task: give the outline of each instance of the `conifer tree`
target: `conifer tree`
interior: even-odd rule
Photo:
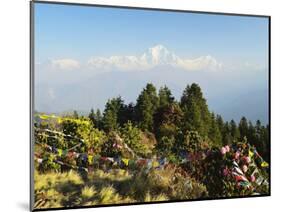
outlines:
[[[207,105],[206,100],[203,96],[201,89],[198,84],[193,83],[190,87],[189,84],[184,91],[181,100],[180,104],[183,111],[184,112],[185,130],[193,130],[198,131],[198,133],[202,136],[206,136],[208,135],[211,122],[211,116]]]
[[[102,119],[103,119],[101,111],[98,109],[97,110],[95,114],[95,127],[99,129],[103,128],[102,127]]]
[[[106,104],[103,116],[103,127],[105,131],[108,131],[115,130],[119,127],[118,118],[120,111],[121,108],[123,104],[123,101],[120,96],[116,98],[110,99]]]
[[[213,112],[211,115],[211,124],[209,130],[208,136],[212,142],[218,146],[221,146],[222,144],[222,136],[220,130],[216,121],[215,115]]]
[[[124,104],[122,104],[118,115],[118,121],[121,126],[123,126],[130,121],[132,123],[136,124],[136,114],[135,107],[133,103],[129,103],[128,105]]]
[[[240,135],[241,139],[244,139],[242,138],[247,137],[248,133],[248,123],[247,119],[243,116],[240,121],[239,124],[238,128],[239,128]]]
[[[180,141],[177,139],[178,133],[179,133],[182,122],[183,113],[182,113],[181,109],[177,103],[174,103],[169,105],[163,106],[158,108],[156,113],[154,115],[154,131],[156,138],[158,142],[156,147],[159,152],[163,154],[168,154],[178,146],[179,145],[175,143]]]
[[[137,118],[140,128],[143,130],[153,131],[153,116],[159,104],[159,101],[156,89],[154,85],[150,83],[148,83],[139,96],[137,100],[136,108]]]
[[[240,137],[240,133],[239,129],[238,129],[236,124],[234,120],[231,120],[230,123],[230,133],[232,137],[233,142],[234,141],[237,141],[241,136]]]
[[[162,107],[173,103],[174,101],[174,97],[173,97],[170,89],[166,86],[162,87],[159,90],[159,107]]]
[[[258,135],[255,127],[250,120],[248,123],[248,129],[246,137],[247,137],[247,141],[251,144],[253,145],[257,140],[258,139]]]
[[[222,136],[225,132],[224,131],[224,123],[223,119],[221,115],[216,115],[216,122],[221,133]]]
[[[92,107],[88,116],[88,117],[95,126],[95,113],[93,108]]]

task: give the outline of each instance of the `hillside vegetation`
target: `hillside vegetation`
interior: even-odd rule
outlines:
[[[237,125],[235,121],[225,122],[221,116],[210,111],[200,87],[196,84],[188,85],[184,91],[179,102],[174,98],[169,88],[164,86],[158,92],[153,84],[147,84],[138,97],[135,103],[125,104],[121,96],[108,100],[103,111],[92,109],[87,117],[81,116],[75,111],[70,115],[61,116],[52,114],[36,113],[34,118],[35,148],[35,199],[34,208],[53,208],[143,202],[152,202],[174,200],[185,200],[258,195],[269,194],[269,126],[263,126],[258,119],[255,124],[243,117]]]

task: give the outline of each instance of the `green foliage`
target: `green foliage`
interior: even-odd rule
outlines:
[[[136,109],[133,103],[129,103],[128,105],[124,104],[122,105],[120,110],[118,119],[119,121],[120,126],[122,126],[123,128],[124,124],[125,124],[129,121],[133,123],[133,124],[137,124],[136,121]]]
[[[226,145],[227,144],[231,144],[237,142],[240,138],[240,132],[234,120],[229,121],[231,122],[225,122],[223,128],[221,128],[222,142],[222,144]]]
[[[198,84],[193,83],[190,87],[189,84],[184,91],[181,100],[180,104],[182,109],[184,113],[184,119],[185,123],[184,130],[191,130],[198,131],[200,135],[205,136],[207,136],[209,132],[211,120],[211,116],[205,99],[201,90],[201,89]]]
[[[177,103],[173,103],[160,107],[159,107],[154,116],[154,124],[155,134],[157,141],[157,145],[156,147],[158,152],[162,155],[169,156],[169,154],[172,154],[172,149],[173,149],[177,139],[178,134],[181,129],[181,125],[183,116],[182,110],[181,109]]]
[[[255,146],[264,159],[268,161],[269,159],[269,126],[262,126],[261,122],[258,119],[255,126],[249,121],[248,124],[247,139],[249,142],[251,144]]]
[[[141,130],[136,127],[134,127],[130,121],[128,121],[121,130],[121,136],[123,139],[124,143],[125,143],[138,155],[142,156],[146,156],[149,151],[147,147],[140,141],[142,141],[141,132],[142,134]]]
[[[120,96],[119,97],[108,100],[108,102],[106,104],[103,116],[103,127],[106,132],[107,132],[118,129],[119,125],[118,119],[120,116],[119,114],[123,104],[124,104],[123,101]]]
[[[247,137],[248,131],[248,123],[246,118],[244,117],[242,117],[239,123],[239,126],[238,126],[240,133],[240,137],[242,138]]]
[[[85,142],[87,149],[89,150],[91,149],[93,153],[99,154],[101,151],[102,145],[106,142],[107,138],[105,133],[104,132],[99,130],[95,128],[93,128],[90,133],[89,137]]]
[[[81,142],[80,138],[81,139],[85,142],[89,144],[90,140],[91,131],[93,126],[91,122],[88,118],[79,118],[77,119],[65,117],[66,118],[61,118],[59,121],[61,128],[64,134],[72,136],[69,138],[64,138],[65,140],[66,148],[70,148],[78,144],[77,143],[77,142]],[[86,150],[83,142],[81,146],[78,150],[80,151],[84,151]]]
[[[157,145],[157,149],[158,149],[160,155],[163,156],[168,156],[172,154],[172,150],[175,144],[175,139],[174,137],[162,136],[158,141]],[[166,129],[165,130],[166,132]]]
[[[181,146],[181,150],[185,150],[190,153],[196,153],[206,149],[210,146],[210,142],[209,141],[202,138],[197,131],[187,131],[184,136]]]
[[[56,156],[52,153],[50,153],[46,152],[42,164],[40,164],[39,169],[41,172],[45,172],[47,170],[52,170],[59,171],[61,167],[60,166],[59,164],[55,163]]]
[[[63,133],[65,133],[65,134],[84,139],[88,138],[89,135],[92,127],[92,125],[91,121],[87,118],[76,118],[78,119],[72,118],[67,118],[67,117],[59,120]]]
[[[118,132],[112,131],[108,133],[107,139],[103,144],[101,148],[101,154],[105,156],[114,157],[119,157],[123,154],[122,153],[121,149],[115,148],[114,147],[115,144],[120,143],[119,137],[117,133]]]
[[[173,97],[170,89],[166,86],[162,87],[159,90],[159,107],[161,107],[174,103],[174,97]]]
[[[95,114],[94,109],[91,109],[90,113],[89,113],[88,117],[92,122],[93,126],[99,129],[103,128],[102,127],[102,115],[99,109],[98,108]]]
[[[159,101],[156,89],[153,84],[148,83],[141,93],[138,97],[137,99],[136,110],[137,119],[139,123],[140,128],[145,131],[146,130],[150,131],[151,133],[153,130],[153,116],[159,104]]]
[[[237,126],[234,120],[231,120],[230,123],[230,133],[232,137],[232,140],[237,141],[241,136],[241,134],[238,128],[237,127]]]
[[[220,129],[216,120],[215,115],[213,112],[211,115],[211,120],[210,127],[208,135],[208,137],[213,143],[214,144],[217,146],[222,146],[222,137]]]
[[[260,184],[259,180],[268,180],[268,165],[265,161],[269,161],[269,125],[263,126],[259,120],[254,124],[243,116],[238,125],[233,121],[225,122],[221,116],[210,112],[200,87],[196,84],[188,85],[184,91],[179,104],[174,98],[168,87],[161,87],[158,92],[153,84],[148,83],[138,97],[136,104],[132,103],[127,104],[119,97],[108,100],[102,115],[99,110],[91,110],[87,118],[78,115],[77,111],[70,115],[62,117],[53,115],[39,114],[40,119],[35,124],[36,153],[35,192],[35,208],[61,207],[151,201],[156,201],[224,197],[263,194],[269,194],[268,183]],[[233,176],[233,160],[240,169],[245,168],[242,174],[245,178],[242,183]],[[153,166],[152,162],[158,162],[159,158],[169,162],[162,167]],[[147,159],[144,165],[139,165],[136,160],[139,157]],[[124,162],[119,165],[119,161],[107,157],[114,157]],[[251,163],[245,162],[246,157],[251,157]],[[256,149],[261,155],[254,153]],[[78,172],[69,170],[75,168]]]
[[[267,180],[268,175],[266,171],[258,168],[260,161],[257,161],[257,156],[254,156],[253,149],[246,141],[238,142],[231,147],[213,148],[208,150],[206,155],[199,160],[198,159],[192,162],[185,165],[186,169],[191,171],[191,175],[196,179],[205,185],[207,189],[210,196],[215,197],[227,197],[251,195],[255,194],[256,192],[263,194],[268,193],[268,184],[259,184],[254,180],[253,182],[251,179],[253,175],[257,178],[261,177],[261,179]],[[191,169],[194,165],[196,162],[196,169]],[[247,169],[243,170],[244,165]],[[239,168],[240,172],[235,171]],[[243,180],[241,180],[241,176],[243,176]],[[236,162],[237,166],[233,164]],[[238,175],[233,173],[240,173]],[[236,176],[238,177],[236,180]]]

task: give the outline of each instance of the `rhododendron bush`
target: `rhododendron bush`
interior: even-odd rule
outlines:
[[[210,197],[230,197],[248,195],[268,194],[269,190],[269,181],[268,176],[269,166],[267,162],[265,162],[254,147],[247,143],[247,140],[242,142],[238,142],[230,146],[228,145],[218,148],[210,148],[202,149],[193,156],[189,156],[190,160],[182,165],[188,173],[200,182],[202,182],[206,187]]]

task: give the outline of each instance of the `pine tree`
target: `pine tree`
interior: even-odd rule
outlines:
[[[94,125],[95,127],[95,113],[93,108],[91,108],[90,112],[88,116],[88,117]]]
[[[153,84],[149,83],[148,83],[139,96],[137,100],[136,109],[137,119],[142,130],[147,130],[152,132],[153,130],[153,116],[155,112],[158,107],[159,103],[158,95],[157,94],[156,89]]]
[[[224,132],[225,134],[224,129],[224,123],[223,119],[221,115],[217,115],[216,118],[216,122],[218,127],[220,131],[222,136],[223,136]]]
[[[241,137],[240,134],[239,129],[238,129],[236,124],[234,120],[231,120],[230,123],[230,133],[232,137],[232,139],[233,141],[231,142],[236,141]]]
[[[208,136],[212,142],[218,146],[221,146],[222,144],[222,136],[220,130],[216,121],[215,115],[213,112],[211,115],[211,124],[209,130]]]
[[[136,114],[135,107],[133,103],[131,103],[127,105],[126,104],[122,104],[118,115],[118,123],[122,126],[123,126],[130,121],[132,123],[136,124]]]
[[[197,105],[195,100],[191,100],[190,103],[190,107],[185,112],[185,120],[186,126],[185,130],[198,131],[199,134],[202,135],[206,136],[207,134],[207,132],[205,130],[204,121],[203,123],[202,116],[200,110],[200,108],[198,104]]]
[[[159,107],[162,107],[173,103],[174,101],[174,97],[173,97],[170,89],[166,86],[162,87],[159,90]]]
[[[103,118],[103,127],[105,131],[107,131],[116,130],[119,126],[120,125],[118,121],[120,110],[123,104],[123,99],[122,101],[121,97],[117,97],[107,101],[105,108]]]
[[[183,114],[181,110],[181,109],[177,103],[175,103],[168,105],[160,107],[159,107],[154,115],[154,133],[158,142],[156,147],[159,152],[164,155],[167,154],[171,153],[172,149],[176,149],[178,145],[178,144],[175,143],[180,141],[177,138],[180,128],[182,121]]]
[[[208,108],[206,101],[206,100],[203,96],[201,89],[198,84],[193,83],[190,87],[189,84],[184,91],[181,100],[180,104],[183,111],[184,112],[185,130],[193,130],[198,131],[201,136],[207,136],[209,132],[211,121],[211,115]]]
[[[248,123],[247,119],[243,116],[240,121],[239,124],[238,129],[239,127],[240,136],[242,140],[245,136],[247,139],[248,131]]]
[[[99,129],[102,129],[102,120],[103,118],[100,110],[98,108],[95,114],[95,127]]]
[[[255,127],[250,120],[248,123],[248,129],[246,137],[247,137],[247,141],[251,144],[253,145],[257,140],[258,139],[257,136],[257,132]]]
[[[269,125],[263,126],[262,125],[260,121],[261,120],[257,120],[255,127],[255,141],[254,139],[253,144],[257,149],[260,154],[261,154],[264,159],[268,161],[269,159]]]

